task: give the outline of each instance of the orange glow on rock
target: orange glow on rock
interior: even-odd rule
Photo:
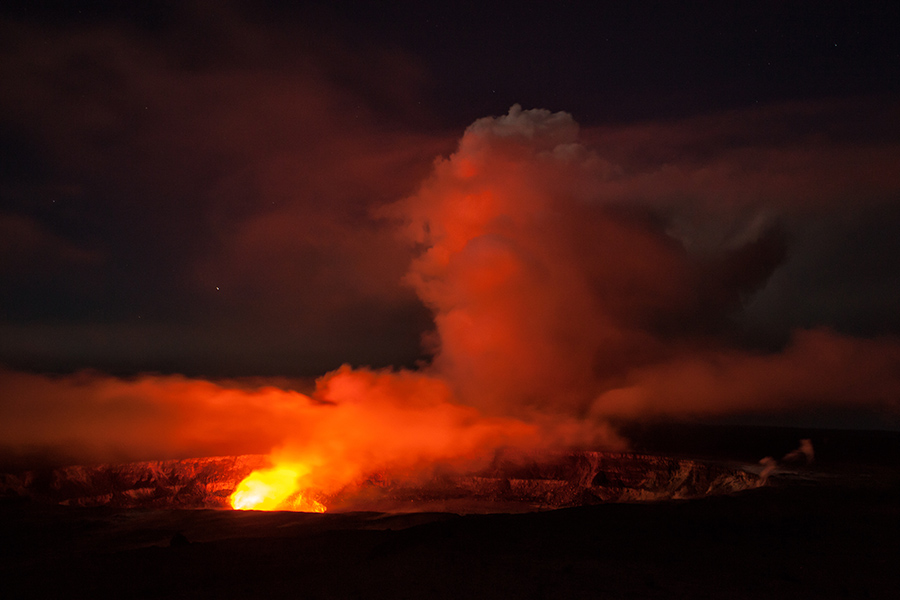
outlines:
[[[239,509],[270,510],[324,511],[323,502],[332,510],[345,510],[354,505],[359,488],[372,478],[386,477],[392,481],[414,482],[433,478],[436,465],[451,471],[483,466],[500,447],[532,447],[542,442],[537,426],[515,419],[486,416],[475,408],[459,404],[447,382],[421,373],[398,371],[353,370],[345,366],[319,379],[306,420],[297,423],[292,436],[270,454],[270,468],[258,470],[241,482],[230,497],[232,507]]]
[[[282,465],[271,468],[254,471],[240,483],[230,497],[231,506],[237,510],[289,510],[303,512],[325,512],[326,508],[323,504],[310,497],[308,492],[301,489],[301,481],[310,470],[302,465]]]

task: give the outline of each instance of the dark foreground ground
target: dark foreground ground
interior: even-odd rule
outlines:
[[[767,486],[732,496],[649,504],[610,504],[528,514],[458,515],[442,513],[397,514],[365,513],[330,514],[262,513],[203,510],[123,510],[53,506],[17,500],[0,503],[0,598],[789,598],[899,598],[900,589],[900,479],[894,456],[896,433],[875,444],[877,455],[860,450],[844,459],[829,458],[826,439],[819,445],[827,455],[810,467],[782,470]],[[830,447],[838,455],[837,436]]]

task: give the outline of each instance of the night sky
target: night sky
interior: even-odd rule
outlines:
[[[19,378],[90,371],[129,378],[144,373],[202,378],[316,377],[340,366],[437,370],[463,402],[497,414],[520,414],[510,405],[544,406],[550,400],[572,415],[712,414],[773,411],[787,422],[897,426],[900,381],[900,4],[889,2],[656,3],[644,2],[431,5],[423,2],[350,3],[254,2],[13,2],[0,7],[0,363],[6,374],[6,405],[21,406]],[[457,223],[470,176],[501,197],[488,221]],[[429,247],[465,257],[450,268],[429,253]],[[516,284],[494,285],[508,257]],[[469,231],[485,226],[457,246],[450,223]],[[484,356],[471,332],[493,337]]]

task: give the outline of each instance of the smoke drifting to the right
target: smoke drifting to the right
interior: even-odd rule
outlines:
[[[549,453],[560,449],[623,450],[622,421],[757,413],[779,415],[862,409],[897,416],[900,393],[900,344],[896,339],[850,337],[822,328],[795,330],[790,341],[774,351],[739,343],[734,317],[789,259],[794,243],[772,206],[748,204],[709,211],[708,199],[691,199],[687,186],[674,196],[653,194],[655,176],[606,160],[579,141],[579,127],[568,114],[513,107],[507,116],[481,119],[467,129],[455,153],[436,162],[432,172],[410,197],[381,208],[378,215],[414,244],[415,256],[405,279],[434,314],[434,328],[425,339],[432,359],[415,371],[342,367],[320,377],[312,396],[275,388],[247,389],[180,377],[145,376],[125,381],[98,374],[58,378],[0,372],[0,386],[11,391],[11,400],[0,407],[8,452],[18,456],[49,448],[88,461],[165,458],[253,452],[269,453],[268,466],[248,475],[230,497],[234,508],[318,510],[349,490],[363,489],[374,473],[383,481],[423,481],[444,469],[467,471],[484,467],[497,457]],[[719,181],[718,191],[729,198],[728,186]]]
[[[715,232],[716,221],[694,219],[703,209],[689,198],[667,201],[622,196],[621,187],[633,176],[580,143],[578,126],[568,114],[514,107],[504,117],[480,119],[467,129],[455,154],[436,163],[433,173],[414,195],[385,209],[385,215],[403,221],[407,236],[421,249],[406,279],[435,314],[431,373],[449,382],[461,400],[491,413],[527,418],[554,416],[577,419],[583,426],[598,426],[609,418],[684,415],[716,415],[751,411],[789,412],[820,406],[852,404],[895,412],[900,394],[900,345],[894,339],[866,340],[842,336],[823,329],[796,331],[786,349],[775,352],[749,351],[730,341],[731,317],[787,258],[791,241],[762,202],[756,211],[743,208],[744,219],[729,223],[730,235]],[[691,244],[685,232],[699,238],[720,240],[718,244]]]

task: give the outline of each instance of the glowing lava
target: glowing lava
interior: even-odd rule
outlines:
[[[310,497],[301,488],[301,478],[308,473],[309,469],[301,465],[293,465],[289,467],[281,466],[254,471],[240,483],[230,497],[231,506],[238,510],[289,510],[303,512],[325,512],[326,508],[323,504]]]

